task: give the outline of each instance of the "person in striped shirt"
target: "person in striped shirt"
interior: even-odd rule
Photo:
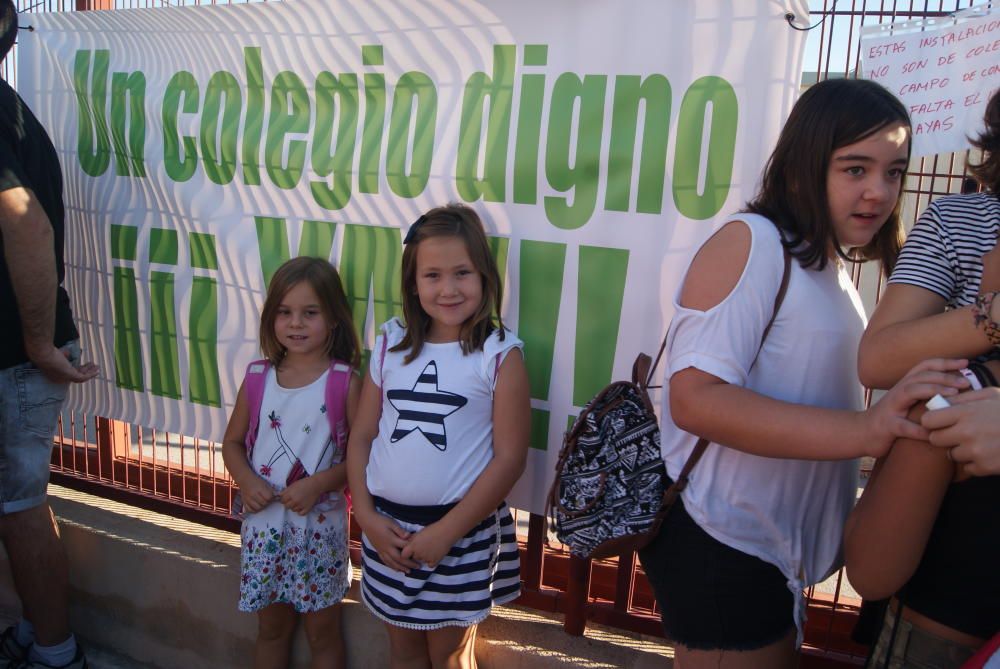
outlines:
[[[955,406],[927,412],[920,408],[910,415],[930,430],[929,441],[898,440],[876,465],[863,496],[845,527],[845,558],[848,576],[858,592],[868,599],[892,598],[868,666],[957,668],[1000,630],[1000,527],[1000,465],[997,458],[1000,418],[996,377],[1000,375],[1000,300],[994,300],[1000,285],[1000,94],[997,90],[986,105],[985,128],[972,143],[984,153],[981,161],[970,168],[984,192],[945,196],[934,201],[922,215],[903,246],[887,287],[859,347],[859,376],[868,387],[888,388],[915,363],[932,357],[969,358],[973,391],[949,400]]]

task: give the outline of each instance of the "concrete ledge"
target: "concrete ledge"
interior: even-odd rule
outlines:
[[[50,485],[50,503],[59,518],[71,565],[71,620],[75,633],[92,648],[111,650],[116,660],[94,661],[95,669],[115,667],[189,668],[250,667],[256,629],[255,616],[236,611],[239,576],[239,536],[60,487]],[[672,666],[672,649],[661,640],[597,626],[589,628],[585,637],[570,637],[562,631],[562,619],[517,606],[500,607],[480,627],[476,656],[482,669],[561,668],[574,667],[648,669]],[[344,631],[350,668],[388,666],[387,641],[383,627],[359,602],[356,580],[344,604]],[[6,567],[0,568],[0,616],[12,617],[14,606]],[[293,667],[308,667],[308,648],[300,629],[293,652]]]

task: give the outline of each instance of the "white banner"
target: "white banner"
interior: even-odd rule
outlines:
[[[1000,11],[989,4],[959,12],[952,16],[865,27],[862,31],[860,49],[864,76],[882,84],[901,99],[911,114],[913,126],[913,156],[923,156],[969,149],[968,137],[977,135],[981,130],[986,103],[994,90],[1000,87]]]
[[[612,379],[627,377],[636,353],[656,350],[671,314],[671,299],[691,251],[753,194],[760,170],[799,89],[803,35],[786,25],[786,11],[808,19],[805,0],[630,2],[627,7],[602,0],[378,2],[298,0],[276,3],[31,15],[35,31],[20,35],[19,90],[52,135],[66,172],[68,289],[86,350],[102,369],[101,379],[73,390],[73,406],[81,411],[219,441],[246,363],[258,356],[257,326],[267,280],[283,259],[300,253],[328,257],[340,270],[367,347],[378,324],[399,311],[400,235],[425,209],[451,201],[470,201],[486,222],[506,284],[505,321],[525,340],[533,407],[529,468],[511,496],[512,505],[541,513],[563,431],[591,396]]]

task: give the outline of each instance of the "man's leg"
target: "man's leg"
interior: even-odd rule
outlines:
[[[34,642],[29,657],[52,666],[66,665],[74,659],[77,649],[68,624],[68,568],[66,551],[60,539],[57,525],[46,500],[53,437],[66,393],[66,385],[49,382],[37,369],[28,364],[0,371],[0,390],[4,397],[0,401],[0,537],[7,551],[15,586],[22,603],[24,618],[34,625]],[[67,347],[71,362],[80,355],[75,344]]]
[[[57,526],[48,503],[26,510],[0,517],[0,533],[7,551],[16,589],[22,602],[24,616],[35,627],[35,643],[41,646],[53,646],[66,640],[70,634],[67,611],[68,591],[68,568],[66,552],[60,539]]]

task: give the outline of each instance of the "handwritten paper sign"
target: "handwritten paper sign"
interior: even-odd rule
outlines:
[[[862,68],[864,76],[885,86],[901,100],[910,112],[913,124],[913,156],[919,156],[965,150],[969,147],[967,137],[980,132],[985,105],[992,92],[1000,86],[1000,11],[981,6],[952,16],[863,28],[861,39]]]

